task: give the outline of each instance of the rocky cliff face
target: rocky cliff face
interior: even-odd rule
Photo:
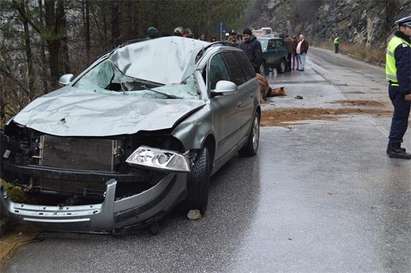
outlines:
[[[372,47],[384,47],[387,40],[393,30],[392,26],[395,20],[404,16],[411,15],[411,0],[255,0],[250,6],[247,15],[247,23],[253,27],[270,26],[277,32],[295,34],[301,32],[305,33],[308,38],[312,40],[322,41],[331,39],[337,33],[344,41],[356,44],[362,44]]]

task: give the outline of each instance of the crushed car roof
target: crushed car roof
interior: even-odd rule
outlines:
[[[158,83],[165,84],[176,84],[181,83],[195,71],[195,57],[201,49],[209,44],[208,42],[182,37],[170,36],[136,43],[127,45],[123,47],[116,49],[110,57],[112,61],[125,75]]]

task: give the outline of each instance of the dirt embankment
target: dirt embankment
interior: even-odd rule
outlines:
[[[261,126],[285,126],[293,124],[303,123],[303,121],[314,120],[335,120],[340,117],[352,115],[361,115],[384,116],[389,116],[393,112],[387,108],[384,103],[376,101],[364,100],[343,100],[331,102],[331,104],[338,104],[342,106],[341,108],[278,108],[273,110],[262,112]]]

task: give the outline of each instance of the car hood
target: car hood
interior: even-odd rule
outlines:
[[[67,87],[36,99],[27,106],[13,118],[14,122],[32,129],[48,134],[60,136],[110,136],[126,134],[133,134],[139,131],[150,131],[173,128],[177,123],[198,109],[205,105],[205,101],[182,99],[156,99],[113,92],[87,92],[83,90]]]

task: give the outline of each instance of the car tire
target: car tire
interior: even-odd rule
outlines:
[[[260,65],[260,74],[265,76],[266,78],[269,74],[270,70],[269,66],[265,63],[264,63]]]
[[[188,191],[188,195],[186,201],[186,210],[199,210],[203,216],[206,211],[208,203],[208,194],[210,178],[210,171],[211,161],[209,149],[205,146],[198,154],[190,173],[188,177],[187,186]]]
[[[6,233],[8,224],[8,220],[7,215],[4,208],[3,208],[1,204],[0,205],[0,237],[1,237]]]
[[[259,145],[260,131],[260,113],[256,112],[254,117],[252,126],[251,131],[246,143],[241,149],[239,152],[241,156],[245,156],[248,157],[256,155],[258,150]]]
[[[287,61],[284,59],[282,59],[282,60],[278,67],[278,72],[281,73],[285,73],[287,68]]]

